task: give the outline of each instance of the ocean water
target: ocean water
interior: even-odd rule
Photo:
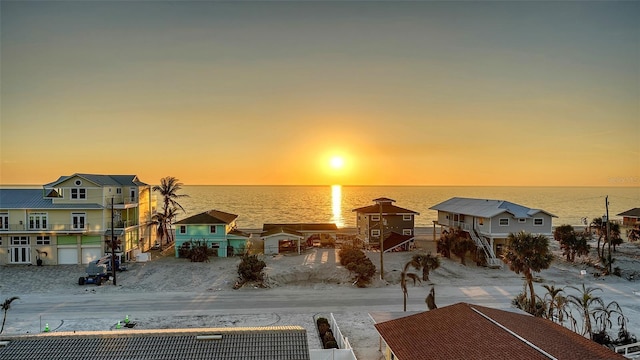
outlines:
[[[179,199],[179,203],[185,208],[186,212],[178,214],[179,219],[214,209],[239,215],[238,226],[242,229],[258,229],[265,223],[332,222],[341,227],[356,227],[356,215],[353,209],[373,204],[372,199],[384,197],[396,200],[395,205],[419,212],[416,221],[416,227],[429,227],[436,218],[437,212],[428,208],[452,197],[468,197],[509,201],[532,208],[543,209],[557,216],[553,221],[554,226],[566,224],[581,225],[584,217],[589,220],[605,215],[605,197],[608,196],[609,214],[612,219],[622,219],[616,214],[640,206],[640,187],[443,187],[421,186],[335,186],[184,186],[180,193],[190,196]]]

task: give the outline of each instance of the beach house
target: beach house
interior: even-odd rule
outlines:
[[[366,248],[374,247],[379,249],[381,237],[383,240],[384,251],[397,250],[395,249],[407,250],[412,246],[415,233],[415,216],[420,214],[415,211],[399,207],[393,204],[395,200],[383,197],[372,200],[375,204],[354,209],[351,211],[356,212],[356,237],[361,244]]]
[[[635,208],[628,210],[621,213],[617,214],[617,216],[622,216],[623,218],[623,223],[622,221],[623,226],[633,227],[634,226],[640,224],[640,208]]]
[[[0,189],[0,265],[9,264],[85,264],[97,259],[112,251],[111,244],[116,244],[114,250],[122,262],[130,259],[140,252],[148,250],[155,241],[155,233],[150,225],[152,212],[155,211],[155,203],[150,186],[140,181],[136,175],[112,175],[78,174],[67,176],[61,176],[58,180],[44,185],[40,188],[12,188]]]
[[[467,232],[479,248],[483,250],[489,266],[501,266],[500,255],[510,233],[517,233],[522,231],[536,235],[543,235],[552,238],[553,234],[552,227],[552,218],[557,216],[543,210],[530,208],[507,201],[455,197],[428,208],[437,211],[437,222],[433,225],[440,225],[445,231],[458,228]]]
[[[237,229],[237,222],[238,215],[228,213],[216,210],[210,210],[205,212],[185,218],[174,223],[176,228],[175,237],[175,256],[179,258],[181,249],[189,249],[193,246],[199,243],[211,249],[214,256],[227,257],[244,253],[247,241],[251,235]]]
[[[398,317],[384,321],[379,320],[384,317],[389,318],[389,314],[370,314],[376,323],[375,327],[380,336],[381,350],[385,360],[427,360],[472,359],[476,360],[511,359],[533,360],[564,359],[625,359],[625,357],[595,342],[551,321],[522,312],[501,310],[465,303],[458,303],[452,305],[424,312],[408,315],[404,313]]]

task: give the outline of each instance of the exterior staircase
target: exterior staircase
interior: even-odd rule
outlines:
[[[493,268],[502,268],[503,264],[502,260],[496,257],[492,247],[486,240],[483,236],[481,236],[477,233],[475,229],[469,229],[468,232],[478,247],[483,249],[487,263],[488,267]]]

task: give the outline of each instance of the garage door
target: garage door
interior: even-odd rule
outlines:
[[[77,264],[78,262],[78,253],[77,249],[73,248],[71,249],[58,249],[58,264]]]
[[[82,248],[82,264],[86,264],[92,261],[97,260],[101,257],[101,248]]]

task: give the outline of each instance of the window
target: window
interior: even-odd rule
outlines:
[[[29,229],[32,230],[43,229],[47,229],[47,213],[32,213],[30,214],[29,215]]]
[[[478,225],[482,226],[483,224],[484,226],[484,218],[478,218]]]
[[[80,179],[76,179],[78,180],[74,180],[76,181],[74,182],[76,186],[78,186],[82,185],[82,181]]]
[[[8,223],[9,217],[8,213],[0,213],[0,230],[8,230],[9,228]]]
[[[116,194],[122,194],[122,189],[121,188],[117,188],[116,190]]]
[[[86,189],[82,188],[72,188],[71,191],[71,199],[86,199]]]
[[[524,218],[519,218],[518,221],[520,223],[526,223],[526,219]]]
[[[51,244],[50,240],[50,236],[37,236],[36,239],[36,244],[39,245],[49,245]]]
[[[71,219],[72,229],[85,229],[86,227],[86,214],[84,213],[72,213],[71,215]]]
[[[2,237],[0,237],[0,247],[2,244]]]
[[[28,236],[12,236],[11,239],[11,245],[29,245],[30,241]]]
[[[509,226],[509,219],[507,218],[500,218],[499,221],[499,225],[502,226]]]
[[[543,226],[544,222],[543,220],[545,219],[542,218],[534,218],[534,226]]]
[[[371,221],[380,221],[380,215],[371,215]]]
[[[186,227],[185,225],[181,225],[179,228],[180,235],[181,234],[186,234]]]
[[[380,230],[378,229],[375,229],[371,230],[371,236],[374,237],[379,237],[380,235]]]
[[[210,225],[210,234],[215,234],[216,232],[216,230],[217,226],[215,225]]]
[[[412,229],[403,229],[403,235],[412,235],[412,231],[413,233]]]
[[[408,214],[410,215],[403,215],[403,220],[406,221],[411,221],[412,219],[412,215]]]

